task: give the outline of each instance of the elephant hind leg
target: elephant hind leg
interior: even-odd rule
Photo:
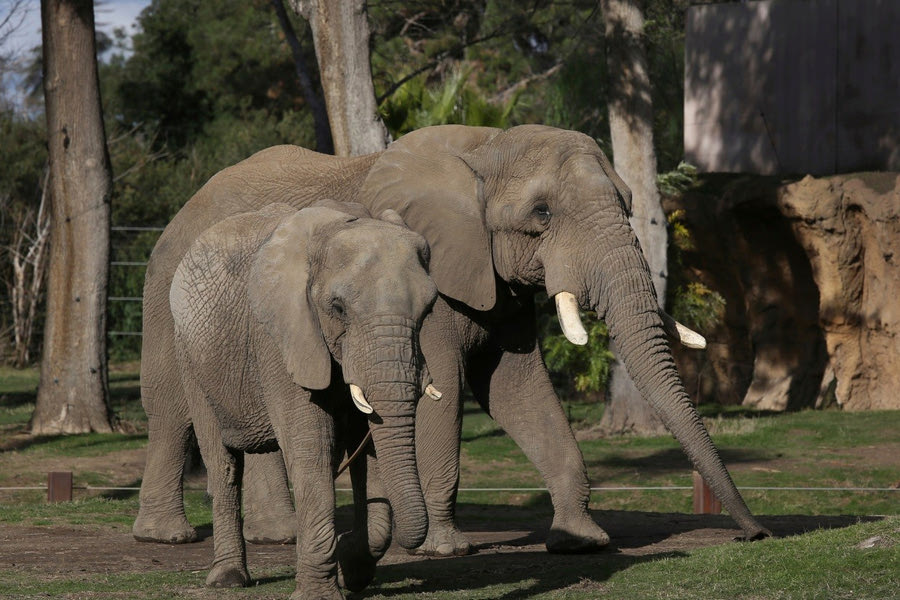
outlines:
[[[148,386],[141,387],[145,409],[148,415],[149,437],[146,462],[140,493],[140,508],[132,530],[134,538],[139,541],[172,544],[194,542],[198,535],[186,518],[183,500],[183,476],[186,456],[191,444],[191,424],[180,382],[176,375],[160,389],[153,390]],[[158,407],[159,399],[154,394],[159,394],[167,400],[166,407]]]
[[[432,315],[426,318],[420,337],[423,352],[436,388],[442,392],[442,398],[438,402],[426,396],[420,400],[416,415],[416,434],[417,462],[428,515],[428,529],[425,542],[409,553],[432,556],[462,556],[475,552],[475,548],[458,527],[455,520],[455,505],[459,483],[460,445],[462,414],[461,390],[463,385],[461,345],[448,343],[448,331],[456,331],[457,324],[447,325],[453,318],[450,308],[440,299],[435,305]]]

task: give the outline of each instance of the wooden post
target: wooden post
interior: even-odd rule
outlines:
[[[73,496],[73,476],[72,472],[50,472],[48,475],[48,502],[62,502],[71,501]]]
[[[722,510],[721,504],[700,474],[696,470],[693,473],[693,508],[694,514],[720,514]]]

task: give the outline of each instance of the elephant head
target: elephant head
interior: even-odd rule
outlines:
[[[340,366],[358,409],[368,414],[381,474],[395,515],[395,537],[402,546],[412,549],[421,543],[427,531],[427,518],[415,460],[414,421],[417,401],[429,382],[418,343],[418,330],[436,298],[436,288],[426,271],[429,258],[429,248],[423,237],[395,223],[402,222],[394,212],[383,215],[383,220],[361,219],[322,206],[292,212],[279,224],[257,254],[248,280],[251,309],[277,346],[294,383],[311,390],[323,390],[331,384],[332,356]]]
[[[631,194],[593,139],[580,133],[527,124],[507,130],[453,126],[434,127],[411,133],[391,145],[373,166],[361,192],[375,199],[370,205],[375,211],[394,206],[411,227],[425,236],[432,248],[431,274],[441,293],[480,311],[493,309],[501,286],[520,291],[543,289],[556,300],[563,330],[572,343],[584,344],[587,340],[577,309],[592,309],[605,320],[621,358],[640,392],[653,406],[720,499],[750,538],[764,532],[744,504],[684,389],[668,345],[667,332],[691,346],[703,347],[703,338],[680,325],[659,309],[650,271],[629,221]]]

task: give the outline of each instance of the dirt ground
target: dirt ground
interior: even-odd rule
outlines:
[[[739,532],[727,516],[653,513],[630,511],[597,511],[594,515],[613,537],[611,547],[598,554],[574,556],[549,555],[542,546],[547,531],[527,531],[515,525],[490,531],[466,531],[478,550],[476,555],[461,558],[435,559],[409,555],[399,547],[393,546],[380,564],[380,569],[389,569],[393,565],[420,563],[418,571],[438,570],[446,577],[448,570],[469,577],[481,572],[493,577],[504,574],[514,578],[535,571],[553,570],[554,563],[583,563],[585,576],[589,575],[591,566],[608,559],[629,563],[666,555],[670,556],[701,547],[731,543]],[[0,569],[30,572],[53,579],[55,575],[118,573],[155,570],[176,571],[205,571],[209,566],[213,550],[211,532],[208,528],[200,530],[202,540],[193,544],[172,545],[135,542],[129,531],[92,527],[41,527],[2,525],[0,529]],[[856,517],[803,516],[773,516],[760,519],[776,536],[787,536],[821,528],[844,527],[858,522]],[[248,545],[249,570],[279,566],[293,567],[296,552],[292,545]],[[494,507],[501,523],[503,507]]]

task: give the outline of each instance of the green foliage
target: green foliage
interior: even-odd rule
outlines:
[[[121,31],[101,41],[100,81],[115,183],[112,201],[112,225],[164,226],[189,197],[213,174],[265,147],[281,143],[313,146],[312,122],[297,84],[293,61],[268,0],[205,2],[201,0],[153,0],[139,18],[140,31],[129,42]],[[375,93],[386,96],[380,110],[395,137],[424,126],[446,123],[508,127],[523,123],[542,123],[585,132],[610,151],[606,103],[607,69],[602,13],[596,0],[521,2],[514,0],[372,0],[368,3]],[[645,4],[645,36],[653,94],[656,149],[661,170],[676,168],[682,156],[683,23],[687,0],[651,0]],[[23,207],[38,201],[35,192],[46,157],[40,102],[32,102],[26,119],[0,114],[0,144],[5,154],[0,169],[0,201],[10,189]],[[597,389],[605,378],[604,346],[591,347],[589,355],[559,353],[559,374],[576,364],[581,374],[575,385],[580,389]],[[144,262],[158,233],[113,233],[113,262]],[[109,293],[114,297],[141,297],[144,269],[139,266],[112,266]],[[115,331],[139,331],[141,316],[140,302],[110,303],[109,325]],[[137,358],[141,338],[117,335],[110,340],[110,356],[119,359]],[[40,96],[40,52],[26,65],[25,95]],[[661,187],[683,185],[690,173],[680,164],[674,173],[661,178]],[[302,43],[312,48],[305,22],[291,14]],[[0,336],[6,332],[5,289],[0,289]],[[3,221],[0,225],[0,245],[8,239]],[[0,276],[9,267],[0,260]]]
[[[724,317],[726,301],[719,293],[710,289],[700,282],[690,282],[686,286],[677,288],[674,294],[674,300],[671,307],[672,317],[699,331],[709,331],[722,322]]]
[[[578,346],[568,341],[562,333],[549,333],[549,331],[559,331],[558,319],[555,315],[547,318],[551,323],[545,328],[541,343],[545,361],[552,373],[558,377],[568,377],[574,380],[574,389],[578,392],[600,392],[605,390],[609,375],[609,370],[614,357],[609,348],[609,338],[606,323],[597,319],[593,312],[582,314],[582,320],[586,325],[589,341],[585,346]]]
[[[510,117],[515,107],[518,96],[514,94],[504,103],[488,100],[471,77],[473,68],[459,65],[446,80],[430,87],[426,86],[421,77],[412,79],[399,88],[380,108],[382,117],[392,134],[396,137],[417,129],[433,125],[456,124],[505,128],[510,125]]]
[[[709,332],[724,321],[726,302],[723,296],[703,283],[691,280],[683,264],[683,254],[695,250],[694,241],[688,228],[684,222],[684,211],[676,210],[667,216],[671,243],[668,248],[670,275],[667,291],[667,305],[672,316],[686,325],[701,332]],[[681,163],[677,170],[659,176],[660,182],[665,181],[666,193],[677,194],[689,188],[694,182],[695,169],[685,163]]]
[[[673,170],[664,173],[660,173],[657,178],[657,183],[659,190],[662,194],[673,196],[682,194],[696,184],[697,180],[697,171],[696,167],[681,160]]]

